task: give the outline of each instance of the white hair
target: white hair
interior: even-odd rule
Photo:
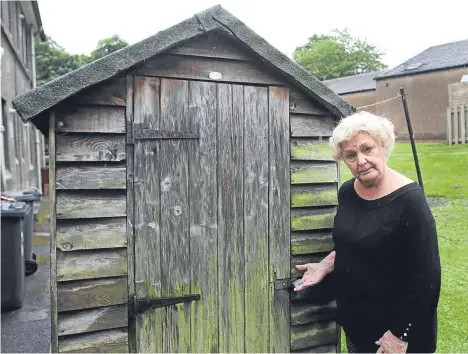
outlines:
[[[386,159],[390,155],[394,147],[395,141],[394,125],[391,121],[384,117],[375,115],[368,112],[362,111],[353,114],[341,120],[339,124],[335,128],[329,140],[333,158],[337,161],[343,158],[341,149],[342,143],[351,139],[360,132],[366,132],[376,140],[384,148]]]

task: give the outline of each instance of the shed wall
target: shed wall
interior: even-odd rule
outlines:
[[[133,149],[125,143],[126,119],[130,122],[132,93],[127,96],[125,76],[121,76],[88,90],[61,105],[55,111],[51,135],[55,135],[55,159],[56,199],[52,207],[56,217],[56,236],[53,241],[52,276],[53,311],[57,313],[52,333],[57,334],[59,351],[126,351],[134,345],[132,335],[128,334],[127,311],[127,296],[134,293],[133,282],[133,216],[133,191],[127,183],[127,177],[132,181],[133,161]],[[329,112],[294,89],[290,87],[291,219],[291,277],[300,275],[294,269],[295,264],[321,260],[333,247],[331,233],[337,202],[338,175],[337,164],[332,160],[327,143],[336,121]],[[159,56],[132,70],[134,74],[210,81],[209,73],[213,71],[222,72],[223,81],[288,86],[283,79],[263,68],[240,48],[224,45],[224,40],[211,35],[172,50],[170,54]],[[291,295],[291,351],[337,351],[336,303],[327,296],[326,287],[318,287],[312,291]]]

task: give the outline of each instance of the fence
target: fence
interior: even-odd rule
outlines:
[[[448,144],[451,145],[464,144],[468,143],[468,104],[457,104],[447,108],[447,136]]]

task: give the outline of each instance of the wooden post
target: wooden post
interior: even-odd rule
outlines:
[[[403,86],[402,88],[401,86],[400,90],[405,116],[408,128],[409,135],[411,143],[414,158],[415,162],[418,179],[420,186],[424,191],[422,178],[420,169],[419,164],[416,148],[414,140],[414,136],[408,108],[405,94]]]
[[[456,104],[453,108],[453,120],[454,134],[453,132],[454,138],[454,144],[457,145],[458,145],[459,141],[459,135],[458,116],[458,107]]]
[[[451,123],[452,116],[451,118],[452,114],[451,111],[452,111],[451,107],[448,107],[447,110],[447,142],[449,146],[452,145],[452,121]]]
[[[466,105],[461,105],[460,108],[461,108],[460,117],[460,123],[461,139],[461,143],[464,144],[466,143],[466,116],[465,112],[466,108]]]

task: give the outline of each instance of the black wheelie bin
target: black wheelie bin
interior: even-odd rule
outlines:
[[[6,191],[1,194],[5,195],[18,201],[27,203],[30,207],[29,213],[25,216],[23,224],[24,234],[24,244],[25,274],[28,276],[34,274],[37,270],[38,266],[36,262],[36,256],[33,252],[32,241],[34,233],[35,226],[34,207],[34,202],[40,201],[41,196],[39,192],[32,190],[28,191]]]
[[[24,289],[25,278],[23,222],[24,216],[31,212],[31,207],[27,204],[23,202],[4,202],[2,199],[1,206],[1,305],[2,311],[18,309],[22,307],[24,299]]]

